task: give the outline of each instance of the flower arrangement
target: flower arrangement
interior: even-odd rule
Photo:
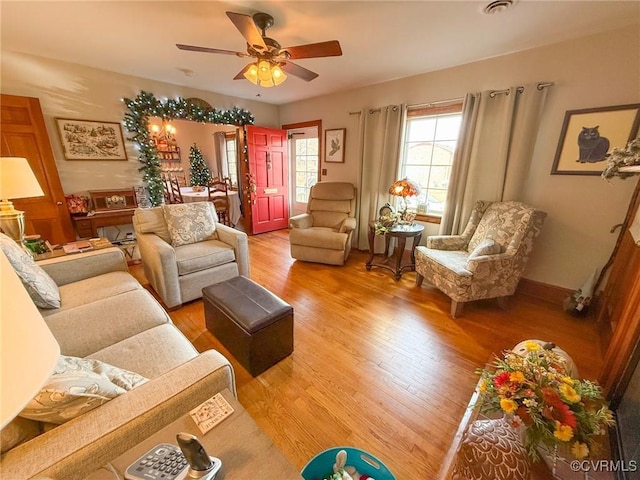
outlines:
[[[398,214],[392,211],[379,216],[375,224],[375,234],[380,235],[385,233],[397,225],[399,216]]]
[[[614,147],[611,152],[607,156],[607,165],[604,171],[602,172],[601,177],[608,180],[616,176],[623,179],[634,175],[633,173],[623,172],[619,172],[620,167],[640,165],[640,137],[631,141],[627,144],[626,148]]]
[[[476,372],[481,376],[479,387],[482,413],[502,412],[515,428],[521,427],[524,431],[524,446],[529,456],[535,461],[539,458],[538,447],[568,447],[575,458],[580,459],[587,457],[594,446],[594,437],[605,433],[605,427],[614,424],[613,415],[604,401],[600,386],[588,380],[578,380],[567,375],[564,359],[553,350],[554,344],[539,345],[536,341],[525,342],[526,353],[520,355],[512,351],[505,351],[503,359],[497,358],[493,365],[496,370],[480,369]]]

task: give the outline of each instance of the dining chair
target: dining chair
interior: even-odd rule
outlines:
[[[170,204],[171,202],[171,189],[169,175],[162,172],[161,177],[163,188],[163,193],[164,203],[166,204]]]
[[[180,204],[184,203],[184,202],[180,188],[180,184],[178,178],[172,175],[169,178],[169,183],[171,196],[170,203],[175,204]]]
[[[229,209],[230,203],[228,192],[229,188],[227,182],[223,180],[215,180],[215,179],[208,184],[208,201],[213,203],[220,222],[228,226],[231,226]]]

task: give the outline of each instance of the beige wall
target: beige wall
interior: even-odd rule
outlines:
[[[3,51],[1,61],[1,90],[3,94],[39,97],[64,192],[68,194],[103,189],[126,188],[143,183],[138,169],[141,165],[137,159],[137,153],[132,142],[126,142],[128,161],[66,161],[64,157],[55,124],[55,117],[122,122],[126,110],[121,98],[134,98],[143,90],[150,92],[160,99],[181,97],[185,98],[196,97],[201,98],[217,109],[229,109],[235,106],[249,110],[254,114],[257,124],[275,127],[279,126],[278,107],[267,104],[115,73],[35,56]],[[182,149],[181,156],[182,163],[188,174],[189,156],[189,146],[195,141],[206,143],[207,133],[216,129],[211,126],[196,134],[194,129],[183,128],[176,135]],[[193,141],[187,138],[187,130],[191,130],[195,136]]]
[[[566,110],[634,103],[640,103],[640,31],[637,26],[567,42],[368,87],[289,104],[280,108],[280,120],[285,124],[321,118],[325,129],[347,127],[346,160],[344,164],[322,165],[328,169],[326,181],[356,181],[358,165],[358,129],[359,115],[349,115],[349,112],[396,103],[417,104],[463,97],[466,92],[500,88],[542,81],[556,82],[549,92],[527,185],[521,199],[548,212],[547,219],[525,276],[529,279],[573,289],[579,288],[595,268],[604,266],[613,248],[617,235],[608,233],[612,226],[623,221],[636,179],[613,181],[613,186],[595,176],[549,175]],[[430,226],[427,233],[434,233],[435,228]]]
[[[636,26],[620,30],[430,73],[281,106],[276,106],[103,71],[43,58],[8,52],[2,54],[1,88],[3,93],[38,97],[41,102],[64,190],[69,193],[92,189],[128,187],[141,181],[134,147],[128,143],[129,162],[70,162],[64,160],[54,123],[54,117],[61,117],[121,121],[124,113],[123,97],[132,98],[142,90],[150,91],[158,97],[201,97],[217,108],[229,108],[235,105],[249,110],[256,116],[256,124],[271,127],[321,118],[325,129],[347,128],[346,160],[344,164],[330,164],[323,180],[356,181],[358,162],[358,116],[348,112],[395,103],[415,104],[462,97],[466,92],[501,88],[541,81],[555,81],[549,93],[527,186],[521,199],[549,213],[525,277],[541,282],[573,289],[578,288],[594,269],[605,265],[618,235],[609,233],[611,226],[622,222],[636,179],[613,181],[613,187],[596,176],[549,175],[566,110],[640,102],[640,32]],[[182,163],[188,164],[188,147],[182,151]],[[428,225],[427,234],[435,233],[436,227]]]

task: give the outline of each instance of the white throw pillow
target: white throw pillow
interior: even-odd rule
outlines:
[[[162,205],[163,211],[171,239],[171,242],[174,247],[198,242],[214,238],[215,228],[215,214],[213,209],[213,205],[209,202],[194,202],[196,203]]]
[[[496,243],[494,239],[485,239],[477,245],[475,249],[469,254],[468,259],[471,259],[479,256],[488,255],[492,255],[500,253],[501,249],[500,245]]]
[[[19,416],[38,421],[59,424],[65,423],[81,414],[91,410],[124,393],[148,381],[138,374],[95,360],[60,355],[53,373],[37,395],[28,403]]]
[[[61,304],[60,295],[58,287],[53,280],[40,266],[36,264],[31,255],[22,248],[13,240],[0,232],[0,247],[4,253],[28,292],[35,305],[41,308],[59,308]]]

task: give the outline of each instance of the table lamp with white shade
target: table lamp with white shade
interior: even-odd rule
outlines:
[[[0,252],[0,282],[2,286],[0,292],[0,429],[5,427],[11,420],[15,418],[29,401],[33,399],[50,376],[57,362],[60,351],[59,346],[5,255]]]
[[[44,193],[26,158],[16,157],[0,157],[0,227],[6,235],[17,241],[21,241],[24,237],[24,212],[14,208],[13,203],[8,199],[15,199],[44,196]]]

